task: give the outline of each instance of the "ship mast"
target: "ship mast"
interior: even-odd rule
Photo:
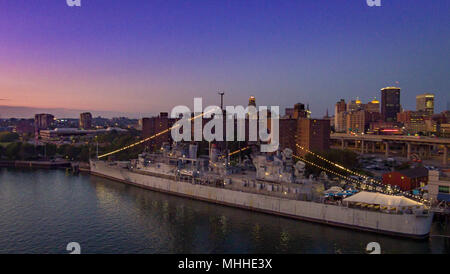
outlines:
[[[221,97],[221,102],[220,106],[222,113],[222,117],[224,117],[224,113],[223,98],[225,93],[226,92],[218,90],[220,91],[218,93]],[[225,140],[225,154],[226,168],[228,168],[228,143],[226,139]]]

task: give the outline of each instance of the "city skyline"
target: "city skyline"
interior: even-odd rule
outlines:
[[[124,117],[135,119],[147,117],[153,117],[158,115],[162,112],[166,112],[170,113],[170,109],[159,111],[161,112],[119,112],[103,110],[90,110],[59,108],[26,107],[20,106],[10,106],[0,105],[0,119],[16,118],[21,119],[33,118],[34,115],[38,113],[45,113],[54,114],[56,118],[60,119],[67,118],[72,119],[78,117],[80,113],[88,112],[93,114],[93,117],[111,118]],[[354,98],[340,98],[339,100],[343,100],[348,103],[359,102],[363,105],[367,103],[369,104],[375,100],[378,102],[382,101],[381,96],[376,96],[366,101],[358,96]],[[315,118],[330,117],[335,117],[332,112],[333,106],[331,109],[327,108],[325,114],[317,113],[311,113],[311,117]],[[401,103],[400,106],[402,111],[415,111],[417,107],[417,102],[416,100],[415,105],[405,109]],[[289,105],[282,109],[280,115],[288,115],[287,110],[293,107]],[[426,94],[430,94],[434,97],[434,93],[426,93],[422,94],[419,94],[413,98],[417,98],[417,96],[422,96]],[[448,112],[448,102],[446,103],[447,109],[443,110]],[[252,96],[251,97],[256,103],[256,98]],[[306,103],[306,107],[310,108],[310,105]],[[434,114],[441,113],[435,111]],[[216,102],[212,104],[219,105]],[[381,111],[380,107],[377,111]],[[299,103],[303,102],[296,102]]]
[[[172,1],[157,2],[85,1],[81,8],[68,8],[64,0],[43,4],[24,1],[7,1],[2,9],[0,19],[0,30],[6,39],[0,43],[0,105],[44,109],[68,109],[80,112],[109,112],[108,116],[128,116],[137,118],[166,111],[177,105],[190,105],[193,97],[203,97],[206,104],[219,104],[217,89],[225,90],[225,105],[245,105],[250,95],[255,96],[257,105],[279,105],[282,110],[298,102],[310,105],[314,117],[322,117],[328,109],[331,114],[335,104],[341,97],[348,101],[357,97],[365,103],[374,98],[381,99],[380,89],[387,86],[398,86],[402,88],[401,103],[404,110],[414,110],[416,95],[430,92],[436,95],[436,114],[446,109],[450,81],[446,74],[449,69],[447,48],[449,43],[447,17],[449,6],[448,1],[437,1],[432,5],[419,1],[399,1],[383,3],[382,7],[368,7],[364,1],[316,1],[312,4],[298,1],[248,1],[244,4],[240,1],[219,2],[213,5],[205,1],[188,2]]]
[[[282,254],[434,254],[450,254],[450,96],[450,16],[450,0],[128,0],[54,0],[50,1],[0,0],[0,254],[165,254],[154,259],[146,257],[144,264],[179,272],[281,271],[299,268],[299,260]]]

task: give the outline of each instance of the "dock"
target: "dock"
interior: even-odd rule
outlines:
[[[0,161],[0,167],[6,167],[27,168],[42,168],[47,169],[64,168],[71,167],[71,163],[68,161]]]

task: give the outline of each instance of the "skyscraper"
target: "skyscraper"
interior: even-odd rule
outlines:
[[[344,99],[342,99],[336,103],[335,110],[335,115],[340,112],[346,111],[347,109],[347,105]]]
[[[365,110],[371,113],[379,113],[380,111],[380,102],[377,100],[375,99],[367,103],[364,107]]]
[[[335,130],[336,132],[340,132],[344,130],[345,130],[345,125],[344,125],[342,120],[343,114],[339,114],[347,111],[347,105],[344,99],[342,99],[336,103],[335,108],[334,122]],[[341,116],[341,120],[340,118]]]
[[[416,96],[416,110],[419,111],[428,113],[429,115],[433,115],[434,113],[434,99],[435,95],[430,93],[424,93],[426,94],[421,94]]]
[[[84,113],[82,113],[80,114],[79,127],[82,129],[91,129],[92,125],[92,114],[88,112]]]
[[[334,118],[338,118],[336,119],[335,128],[335,132],[346,132],[347,130],[347,120],[348,112],[344,111],[344,112],[337,113],[339,114]]]
[[[381,90],[381,114],[384,121],[389,122],[395,122],[397,119],[397,113],[401,112],[400,99],[400,91],[401,89],[397,87],[387,87],[382,89]]]
[[[351,100],[347,105],[347,111],[353,111],[360,110],[363,106],[362,101],[361,103],[361,99],[360,101],[358,97],[356,100]]]
[[[53,124],[54,120],[54,116],[50,114],[36,114],[35,117],[35,129],[38,131],[42,129],[49,129],[49,127]]]

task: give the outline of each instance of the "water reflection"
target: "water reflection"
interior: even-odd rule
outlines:
[[[370,242],[380,242],[383,253],[449,253],[450,249],[449,239],[441,238],[433,238],[423,241],[393,238],[375,234],[360,232],[263,214],[163,194],[88,175],[73,176],[60,171],[23,171],[1,169],[0,174],[0,253],[66,253],[65,246],[70,241],[81,242],[83,252],[90,253],[365,253],[366,245]],[[450,234],[449,228],[435,223],[432,230],[433,234]]]

